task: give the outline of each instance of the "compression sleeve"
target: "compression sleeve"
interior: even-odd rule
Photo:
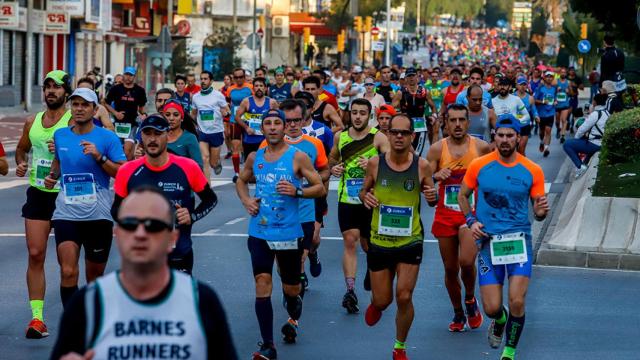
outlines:
[[[204,189],[198,192],[196,192],[201,201],[199,205],[196,207],[191,215],[192,222],[196,222],[206,216],[217,204],[218,199],[216,194],[211,188],[209,184],[205,184]]]
[[[224,310],[218,297],[212,289],[202,283],[198,283],[199,310],[206,337],[208,353],[208,359],[222,359],[237,360],[238,358]]]
[[[75,352],[82,355],[86,352],[85,338],[86,334],[86,330],[85,297],[86,287],[77,291],[69,301],[69,305],[62,315],[58,332],[58,337],[52,351],[50,358],[52,360],[57,360],[69,352]]]

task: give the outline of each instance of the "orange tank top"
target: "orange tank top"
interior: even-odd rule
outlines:
[[[439,197],[437,206],[437,210],[447,213],[453,212],[457,214],[461,214],[457,199],[461,184],[467,169],[472,160],[478,157],[476,142],[474,137],[467,135],[469,139],[468,148],[462,157],[456,158],[450,153],[448,143],[448,138],[443,139],[442,146],[442,152],[438,166],[438,170],[446,168],[451,169],[451,176],[446,180],[439,182],[439,186],[438,193]],[[472,198],[471,203],[473,208],[476,200]]]

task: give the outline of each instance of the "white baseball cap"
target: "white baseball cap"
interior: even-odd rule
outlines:
[[[76,88],[73,92],[69,97],[69,101],[70,100],[75,97],[80,97],[87,101],[87,102],[91,102],[97,105],[99,102],[96,93],[92,89],[86,88]]]

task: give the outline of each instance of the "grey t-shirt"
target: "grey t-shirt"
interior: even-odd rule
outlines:
[[[479,114],[473,114],[469,113],[469,119],[470,123],[468,131],[469,134],[490,143],[490,129],[491,131],[489,120],[489,109],[483,105],[482,110]]]

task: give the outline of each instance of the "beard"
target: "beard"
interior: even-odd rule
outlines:
[[[502,157],[507,158],[511,156],[516,150],[516,148],[514,145],[513,147],[509,146],[508,148],[506,147],[500,147],[498,148],[499,152]]]
[[[66,94],[65,96],[54,98],[56,99],[46,98],[45,97],[45,101],[47,108],[53,110],[61,108],[65,104],[66,100]]]
[[[508,95],[508,90],[500,90],[499,92],[500,96],[504,97]]]
[[[262,98],[264,96],[264,92],[261,90],[256,90],[255,93],[255,97],[260,98]]]
[[[362,122],[361,126],[357,126],[355,122],[352,121],[353,128],[357,131],[361,131],[365,129],[368,125],[368,120]]]

